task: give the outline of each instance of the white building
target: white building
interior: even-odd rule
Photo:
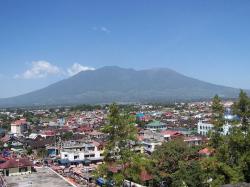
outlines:
[[[212,130],[214,127],[214,125],[209,123],[204,123],[200,121],[199,121],[197,125],[197,128],[198,134],[205,136],[209,134],[207,133]]]
[[[214,127],[214,125],[209,123],[204,123],[200,121],[201,122],[198,122],[197,126],[197,130],[198,134],[205,136],[209,134],[207,133],[212,130]],[[233,126],[227,123],[226,124],[222,126],[222,132],[220,132],[224,135],[230,134],[229,133],[229,132],[232,127]]]
[[[11,124],[11,134],[13,134],[17,136],[23,135],[23,134],[27,129],[27,124],[26,119],[21,119],[19,120],[18,120]]]
[[[83,161],[87,159],[87,160],[94,161],[102,161],[104,157],[103,156],[103,150],[99,143],[94,141],[86,142],[82,142],[70,141],[63,144],[63,148],[60,154],[61,159],[63,160],[67,160],[71,162]]]
[[[162,145],[162,142],[158,141],[154,139],[144,139],[144,141],[142,143],[144,151],[145,152],[150,153],[150,154],[155,151],[156,147]]]

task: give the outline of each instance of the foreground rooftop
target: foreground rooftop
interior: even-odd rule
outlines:
[[[26,186],[39,187],[71,187],[73,186],[60,177],[55,173],[48,168],[38,168],[36,172],[31,173],[33,174],[15,176],[7,177],[5,177],[7,184],[8,187]]]

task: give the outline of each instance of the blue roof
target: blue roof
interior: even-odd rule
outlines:
[[[137,112],[136,117],[143,117],[146,116],[142,113],[138,113]]]
[[[97,184],[100,185],[104,185],[106,183],[105,179],[101,178],[98,178],[96,181]]]

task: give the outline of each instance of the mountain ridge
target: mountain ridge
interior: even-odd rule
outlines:
[[[226,98],[232,98],[237,97],[240,89],[217,85],[186,76],[168,68],[156,68],[140,70],[121,68],[117,66],[107,66],[91,71],[83,71],[67,79],[62,80],[46,87],[29,93],[14,97],[2,99],[0,99],[0,106],[46,105],[53,104],[92,104],[116,102],[152,102],[156,101],[161,102],[166,102],[176,100],[188,100],[207,99],[212,97],[216,94]]]

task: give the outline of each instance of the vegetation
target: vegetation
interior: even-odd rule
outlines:
[[[105,154],[105,163],[99,169],[96,174],[98,176],[106,176],[110,180],[114,181],[116,186],[120,186],[123,182],[124,179],[129,179],[136,182],[140,182],[140,173],[145,170],[147,170],[150,162],[149,160],[139,153],[134,152],[132,148],[136,146],[136,137],[135,118],[131,116],[125,112],[120,112],[120,108],[116,104],[112,104],[109,109],[109,114],[108,118],[109,120],[109,124],[107,124],[103,130],[104,132],[109,133],[109,137],[107,142]],[[126,111],[125,109],[121,111]]]
[[[215,152],[209,157],[201,157],[198,152],[202,147],[197,147],[188,146],[182,139],[178,139],[164,143],[150,156],[141,155],[140,153],[135,153],[129,143],[135,141],[135,129],[133,125],[133,119],[126,114],[120,112],[118,107],[114,104],[110,106],[109,115],[109,122],[104,131],[110,134],[106,149],[105,164],[99,167],[96,175],[115,181],[116,186],[120,185],[124,179],[126,179],[143,184],[140,178],[140,173],[145,170],[153,176],[151,186],[210,186],[214,187],[226,184],[234,184],[244,182],[250,183],[250,130],[249,126],[250,110],[250,100],[245,92],[241,90],[238,100],[234,103],[233,108],[234,113],[240,117],[241,121],[241,125],[234,125],[227,136],[221,133],[222,126],[225,124],[224,115],[224,108],[219,97],[216,95],[213,100],[212,109],[212,121],[215,127],[212,133],[211,131],[209,143],[205,145]],[[121,166],[117,172],[110,172],[110,166]]]
[[[48,152],[45,148],[41,148],[37,150],[37,157],[43,159],[47,157],[48,156]]]
[[[92,105],[84,104],[82,105],[78,105],[71,108],[69,109],[72,111],[91,111],[95,110],[102,109],[102,106],[100,105]]]
[[[67,133],[66,131],[63,135],[62,133],[62,139],[65,140],[70,140],[73,136],[73,132],[69,131]]]

